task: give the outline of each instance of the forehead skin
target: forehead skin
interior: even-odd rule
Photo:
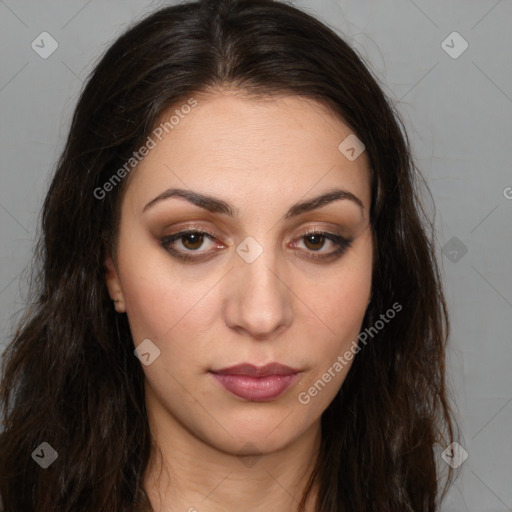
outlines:
[[[355,194],[363,203],[365,220],[368,221],[370,201],[369,171],[368,160],[365,153],[352,162],[345,158],[338,149],[339,144],[352,133],[349,127],[320,103],[296,96],[249,98],[237,92],[224,91],[211,95],[195,95],[198,104],[183,116],[167,135],[164,131],[162,143],[153,135],[156,145],[129,176],[122,209],[138,216],[145,204],[169,187],[188,188],[222,198],[229,198],[230,202],[239,207],[239,213],[275,224],[288,206],[302,198],[313,197],[333,187],[345,188]],[[165,122],[179,105],[175,106],[160,119]],[[352,209],[344,205],[345,210],[360,213],[354,205]]]

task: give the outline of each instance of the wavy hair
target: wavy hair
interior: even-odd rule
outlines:
[[[318,512],[434,512],[453,481],[454,471],[438,460],[439,450],[455,440],[456,425],[444,366],[449,324],[436,258],[433,225],[421,206],[419,185],[425,186],[415,165],[402,120],[367,65],[336,32],[312,16],[285,3],[269,0],[206,0],[158,9],[131,27],[109,47],[86,82],[73,116],[69,134],[43,205],[40,235],[34,261],[31,301],[3,355],[0,397],[3,430],[0,436],[0,494],[5,512],[100,512],[152,510],[141,482],[152,447],[144,400],[144,375],[136,356],[126,316],[115,314],[106,288],[103,261],[108,250],[115,249],[121,202],[127,179],[99,200],[96,193],[145,141],[164,111],[194,95],[228,85],[251,96],[292,95],[318,100],[339,116],[364,144],[371,166],[371,226],[375,241],[372,298],[363,321],[363,329],[371,327],[394,302],[403,308],[357,355],[341,389],[321,417],[322,439],[319,456],[298,510],[304,510],[307,496],[318,486]],[[44,470],[30,456],[43,441],[49,443],[58,453],[58,461]]]

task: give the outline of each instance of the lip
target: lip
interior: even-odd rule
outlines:
[[[238,397],[248,401],[259,402],[274,400],[283,394],[299,377],[300,370],[278,363],[270,363],[261,367],[256,366],[249,363],[241,364],[218,370],[211,370],[210,372],[216,381],[220,383],[227,391]]]
[[[278,375],[288,375],[300,373],[300,370],[275,362],[259,367],[250,363],[243,363],[218,370],[211,370],[212,373],[222,375],[238,375],[254,377],[264,377]]]

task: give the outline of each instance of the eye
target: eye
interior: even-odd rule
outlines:
[[[343,254],[351,245],[352,241],[344,237],[328,232],[314,230],[306,233],[299,238],[299,240],[303,240],[303,243],[309,253],[320,253],[310,255],[313,259],[330,258]],[[331,246],[331,250],[321,251],[325,248],[326,244]],[[298,247],[299,244],[293,243],[293,247]]]
[[[206,231],[196,230],[185,230],[163,238],[161,241],[162,246],[172,255],[180,259],[187,260],[196,259],[202,256],[208,255],[208,250],[205,255],[204,251],[199,252],[199,249],[204,245],[205,241],[210,241],[210,248],[220,248],[224,247],[222,244],[214,243],[216,239],[215,235]],[[197,253],[197,255],[186,254],[188,253]]]

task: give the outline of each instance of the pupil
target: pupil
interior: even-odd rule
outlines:
[[[306,245],[311,241],[312,241],[312,245],[317,247],[311,247],[314,249],[319,249],[323,246],[324,236],[325,235],[314,234],[313,235],[309,235],[306,239]]]
[[[184,236],[184,246],[188,248],[189,249],[195,249],[199,248],[202,244],[203,239],[203,235],[195,233],[190,233],[185,235]]]

